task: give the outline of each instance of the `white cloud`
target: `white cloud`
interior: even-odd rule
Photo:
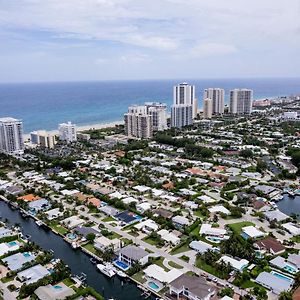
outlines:
[[[194,57],[214,56],[221,56],[226,55],[233,54],[238,52],[238,50],[235,46],[226,44],[218,43],[202,43],[197,45],[191,49],[191,55]]]

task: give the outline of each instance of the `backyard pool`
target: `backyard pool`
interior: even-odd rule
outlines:
[[[288,264],[287,263],[284,267],[284,271],[285,270],[290,273],[295,274],[293,273],[297,273],[298,270],[294,267]]]
[[[16,241],[12,241],[7,244],[9,245],[7,246],[12,247],[17,245],[17,242]]]
[[[270,273],[277,277],[281,279],[285,280],[292,283],[294,280],[291,278],[280,273],[273,271]]]
[[[220,237],[208,236],[206,238],[207,240],[212,242],[215,243],[219,243],[224,239]]]
[[[121,261],[117,260],[116,259],[113,263],[115,266],[125,271],[127,271],[129,268],[129,266],[125,263]]]
[[[152,281],[149,281],[148,283],[148,287],[156,291],[157,291],[162,288],[159,286],[159,285]]]
[[[74,240],[77,239],[78,236],[77,235],[73,233],[70,233],[65,236],[70,240]]]

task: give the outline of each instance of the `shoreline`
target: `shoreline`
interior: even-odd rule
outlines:
[[[117,125],[123,125],[125,121],[119,120],[118,121],[114,121],[106,123],[101,123],[82,125],[76,126],[77,130],[77,132],[81,132],[89,130],[94,130],[103,129],[107,128],[114,127]],[[58,129],[54,129],[56,130],[46,130],[47,133],[58,135]],[[26,140],[30,139],[30,133],[25,133],[23,134],[24,140]],[[43,129],[39,129],[41,130],[45,130]],[[35,130],[35,131],[39,131],[39,130]]]

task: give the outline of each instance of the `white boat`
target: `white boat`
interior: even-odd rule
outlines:
[[[108,263],[109,264],[97,264],[97,269],[102,273],[107,276],[111,278],[112,277],[116,274],[116,273],[113,266],[112,265]]]
[[[79,246],[76,242],[72,242],[71,245],[73,249],[77,249]]]
[[[118,276],[120,276],[122,278],[126,278],[127,276],[128,275],[124,272],[120,270],[116,270],[118,271],[116,272]]]
[[[43,225],[43,222],[39,220],[35,221],[35,223],[39,226]]]

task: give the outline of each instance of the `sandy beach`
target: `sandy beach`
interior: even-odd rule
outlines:
[[[77,132],[80,132],[92,129],[102,129],[111,127],[115,127],[117,125],[123,125],[124,123],[124,121],[120,120],[118,121],[117,121],[106,123],[101,123],[86,125],[81,125],[77,126]],[[26,140],[30,139],[30,133],[26,133],[22,136],[24,136],[24,140]],[[50,130],[46,132],[48,132],[54,134],[58,134],[58,129],[56,130]],[[40,130],[42,130],[41,128]]]

